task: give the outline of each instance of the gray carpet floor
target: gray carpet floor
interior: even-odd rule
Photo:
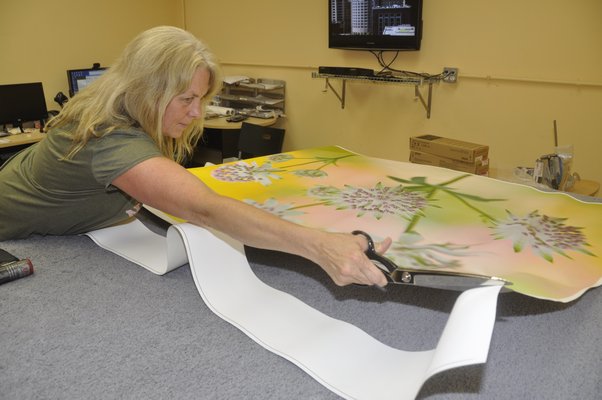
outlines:
[[[215,315],[206,307],[196,289],[188,265],[159,277],[97,246],[86,236],[56,237],[34,237],[26,240],[0,242],[0,247],[21,258],[30,257],[36,267],[33,275],[0,286],[0,399],[335,399],[339,398],[293,364],[261,347],[237,329]],[[596,288],[569,304],[539,300],[512,293],[500,295],[488,363],[443,372],[429,379],[420,392],[418,399],[602,399],[602,288]],[[302,259],[276,253],[249,249],[248,256],[258,277],[273,287],[288,292],[326,314],[352,323],[388,345],[405,350],[425,350],[435,347],[458,293],[424,288],[394,287],[384,292],[371,288],[334,286],[321,270]],[[391,381],[391,390],[404,390]]]

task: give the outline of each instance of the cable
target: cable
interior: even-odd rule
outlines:
[[[395,69],[391,67],[399,55],[399,51],[396,51],[394,57],[388,62],[385,61],[384,56],[385,51],[381,50],[380,51],[370,50],[370,53],[375,56],[381,68],[377,75],[381,75],[388,71],[392,73],[396,73],[408,76],[417,76],[429,80],[433,79],[434,80],[442,79],[445,77],[443,73],[441,73],[434,75],[426,73],[421,73],[412,71]]]

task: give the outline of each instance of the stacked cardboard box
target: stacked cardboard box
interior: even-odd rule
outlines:
[[[488,146],[432,135],[423,135],[410,138],[410,162],[421,164],[437,166],[480,175],[487,175],[489,170]]]

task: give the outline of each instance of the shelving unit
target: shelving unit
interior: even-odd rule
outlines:
[[[222,90],[217,96],[219,101],[219,105],[225,107],[233,108],[239,111],[243,111],[252,116],[256,113],[266,112],[275,114],[277,116],[284,115],[285,109],[285,95],[286,83],[282,80],[267,79],[263,78],[255,79],[250,78],[244,81],[240,81],[232,84],[224,83]]]
[[[371,83],[390,84],[414,85],[415,95],[421,102],[426,110],[427,118],[430,118],[431,112],[431,107],[432,87],[433,83],[442,79],[438,77],[426,78],[415,76],[351,76],[343,75],[321,74],[317,72],[312,72],[312,78],[320,78],[325,80],[325,87],[324,92],[330,89],[339,100],[341,104],[341,108],[345,108],[346,85],[347,81],[355,81]],[[341,80],[341,89],[340,94],[331,84],[331,80]],[[419,87],[424,85],[428,85],[426,101]]]

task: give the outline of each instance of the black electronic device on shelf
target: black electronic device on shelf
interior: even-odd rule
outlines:
[[[422,32],[422,0],[384,0],[356,2],[345,0],[327,0],[329,9],[329,48],[357,50],[390,50],[394,51],[409,50],[420,50]]]
[[[365,68],[347,67],[339,67],[323,66],[319,66],[318,69],[319,74],[327,75],[344,76],[367,76],[369,77],[374,76],[374,70]]]

